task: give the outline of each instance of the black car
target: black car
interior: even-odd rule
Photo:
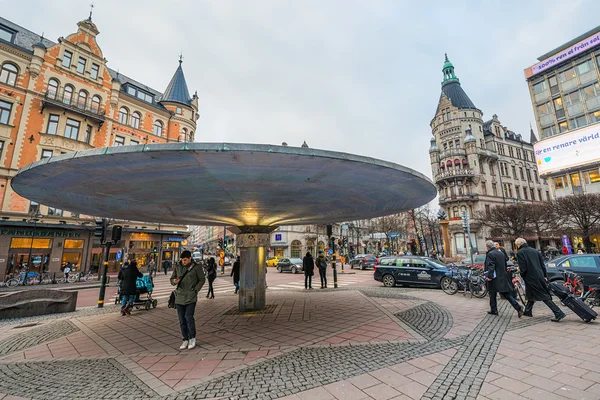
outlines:
[[[277,264],[277,271],[280,272],[289,271],[295,274],[299,272],[303,271],[303,260],[299,258],[280,258]]]
[[[369,268],[374,268],[376,264],[377,260],[375,256],[371,254],[359,254],[350,261],[350,265],[351,269],[358,268],[362,270]]]
[[[375,266],[374,279],[381,282],[388,287],[393,287],[398,284],[405,285],[415,285],[441,288],[443,279],[450,280],[451,276],[447,266],[438,260],[419,256],[392,256],[379,259],[379,263]]]
[[[600,255],[596,254],[572,254],[570,255],[561,256],[547,262],[546,267],[549,281],[554,281],[563,280],[563,272],[568,271],[575,273],[583,278],[583,281],[585,289],[590,285],[598,284],[598,279],[600,276]]]

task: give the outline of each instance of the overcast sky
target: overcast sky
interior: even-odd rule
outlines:
[[[534,63],[536,58],[600,24],[600,0],[429,1],[385,0],[356,1],[310,0],[199,1],[185,0],[96,0],[93,19],[100,31],[98,40],[109,66],[160,91],[164,90],[177,66],[178,54],[183,51],[185,73],[191,94],[198,91],[201,116],[196,135],[196,141],[218,142],[222,141],[301,145],[304,140],[312,147],[360,154],[403,164],[431,176],[428,151],[431,134],[429,125],[439,99],[444,53],[447,52],[464,89],[487,120],[496,112],[504,125],[528,138],[529,122],[535,124],[523,70]],[[78,0],[27,1],[0,0],[3,17],[54,40],[76,31],[76,22],[88,16],[90,2]]]

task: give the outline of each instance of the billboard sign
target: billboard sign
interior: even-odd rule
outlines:
[[[537,142],[534,146],[535,157],[538,168],[539,174],[543,175],[564,169],[598,161],[600,160],[600,124],[596,124],[591,126],[560,135]]]
[[[550,68],[576,56],[596,46],[600,45],[600,33],[596,33],[583,40],[557,53],[525,70],[526,78],[529,78]]]

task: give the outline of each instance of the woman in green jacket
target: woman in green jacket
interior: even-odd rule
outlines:
[[[180,350],[189,349],[193,349],[196,344],[196,334],[194,314],[197,301],[197,296],[205,282],[205,275],[202,267],[194,262],[192,256],[191,252],[186,250],[181,253],[180,259],[174,266],[170,281],[172,285],[177,285],[175,302],[179,320],[183,341]]]

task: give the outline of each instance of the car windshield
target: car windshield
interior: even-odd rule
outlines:
[[[291,258],[290,261],[292,264],[301,264],[303,263],[302,259],[298,258]]]
[[[474,263],[483,263],[485,260],[485,256],[477,255],[478,256],[474,256],[473,259]],[[471,259],[470,257],[462,260],[462,263],[467,264],[471,264]]]

